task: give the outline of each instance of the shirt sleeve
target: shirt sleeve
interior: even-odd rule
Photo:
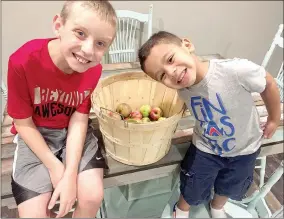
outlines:
[[[95,72],[90,76],[95,76],[94,80],[93,78],[94,83],[93,84],[92,89],[89,94],[82,103],[76,110],[77,111],[84,114],[88,114],[90,113],[91,105],[91,98],[92,94],[96,87],[98,83],[101,76],[102,70],[102,65],[98,65],[95,69]]]
[[[246,90],[252,93],[253,92],[262,93],[264,90],[266,86],[266,73],[265,69],[261,66],[254,63],[245,59],[239,59],[236,64],[236,69],[239,82]]]
[[[7,90],[8,95],[7,106],[7,112],[12,118],[17,119],[24,119],[32,116],[33,112],[33,108],[32,101],[30,95],[28,86],[24,71],[21,65],[19,64],[15,64],[10,57],[8,65],[7,82],[8,92]]]
[[[91,101],[90,97],[91,99],[91,93],[89,96],[85,98],[85,99],[82,103],[76,110],[76,111],[84,114],[88,114],[90,113],[91,105]]]

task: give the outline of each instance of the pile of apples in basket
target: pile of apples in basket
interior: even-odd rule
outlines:
[[[139,124],[144,123],[159,121],[166,119],[166,117],[164,117],[162,109],[159,107],[158,106],[152,107],[149,105],[145,104],[140,107],[139,110],[132,110],[132,108],[126,103],[120,103],[117,107],[115,111],[121,115],[122,115],[122,119],[127,121],[127,122]]]

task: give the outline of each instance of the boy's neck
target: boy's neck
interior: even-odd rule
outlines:
[[[198,57],[195,54],[194,57],[196,65],[196,80],[194,84],[197,84],[203,80],[207,73],[209,68],[209,61],[200,61]]]

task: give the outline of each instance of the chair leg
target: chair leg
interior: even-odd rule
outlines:
[[[261,187],[260,190],[260,191],[252,202],[249,203],[247,209],[250,213],[253,212],[258,201],[264,198],[271,189],[274,184],[280,179],[283,173],[283,160],[280,165],[269,179],[266,184]]]
[[[250,202],[255,199],[259,192],[259,190],[257,190],[250,196],[245,198],[240,201],[236,201],[236,200],[229,199],[230,202],[236,204],[246,204]]]
[[[103,218],[107,218],[107,214],[105,201],[103,198],[101,205],[99,209],[100,213],[100,217]]]
[[[260,158],[261,162],[260,167],[261,165],[260,174],[260,181],[259,188],[260,188],[264,185],[265,173],[266,162],[266,158],[265,156]]]

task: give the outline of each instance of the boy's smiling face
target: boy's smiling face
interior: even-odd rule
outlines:
[[[84,7],[81,2],[75,2],[72,6],[70,10],[69,15],[64,23],[62,19],[59,15],[55,16],[54,21],[54,26],[55,32],[57,36],[60,40],[60,51],[65,60],[64,67],[62,68],[69,68],[77,72],[84,72],[90,68],[95,66],[100,63],[104,54],[107,50],[111,44],[115,36],[116,29],[114,25],[102,19],[94,9],[90,8]]]
[[[190,53],[191,46],[192,46],[188,40],[184,39],[181,46],[175,44],[171,44],[161,43],[157,45],[152,48],[150,53],[145,62],[145,72],[149,75],[154,79],[173,89],[180,89],[191,86],[195,83],[196,79],[196,66],[195,61],[193,57]]]

